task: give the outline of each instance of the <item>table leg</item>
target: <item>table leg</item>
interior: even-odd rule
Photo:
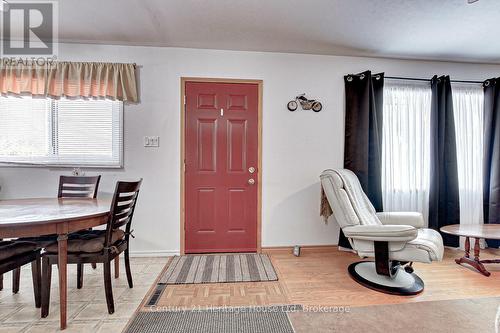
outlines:
[[[474,259],[475,261],[479,261],[480,249],[480,240],[479,238],[475,238],[474,253]]]
[[[60,234],[58,237],[58,260],[59,282],[60,304],[60,325],[61,331],[65,329],[67,325],[67,241],[68,237],[67,234]]]
[[[474,259],[470,259],[470,246],[469,237],[466,237],[465,248],[465,255],[461,258],[455,260],[458,265],[463,263],[467,264],[471,266],[477,270],[483,275],[488,277],[491,273],[487,271],[483,264],[488,261],[482,261],[479,259],[480,253],[480,239],[475,237],[474,252]]]
[[[494,264],[500,263],[500,259],[490,259],[486,260],[480,260],[481,263]]]

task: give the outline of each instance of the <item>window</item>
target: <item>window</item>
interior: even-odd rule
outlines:
[[[5,96],[0,98],[0,164],[7,165],[79,166],[122,167],[122,102],[107,100],[82,100],[62,99],[58,100],[23,97]]]
[[[454,115],[456,134],[457,156],[459,186],[460,208],[460,219],[462,224],[479,224],[483,223],[483,190],[482,186],[483,180],[482,176],[483,172],[483,89],[482,85],[460,84],[453,83],[452,88]]]
[[[427,221],[428,213],[428,200],[430,180],[430,131],[431,97],[430,83],[398,81],[387,80],[384,89],[383,122],[382,149],[382,188],[384,211],[418,211],[422,213]]]
[[[426,219],[428,215],[428,199],[430,180],[430,129],[431,91],[430,84],[389,80],[384,87],[382,162],[382,187],[384,210],[391,211],[418,211],[423,213]],[[456,138],[461,224],[479,224],[483,221],[482,192],[483,132],[483,90],[481,85],[461,84],[453,83],[452,90]]]

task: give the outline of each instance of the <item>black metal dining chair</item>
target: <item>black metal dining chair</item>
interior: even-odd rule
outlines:
[[[82,231],[69,235],[67,245],[68,252],[67,263],[81,265],[87,263],[102,263],[104,268],[104,286],[109,315],[114,313],[114,305],[111,280],[111,261],[124,252],[126,274],[129,287],[133,289],[133,282],[130,268],[129,251],[129,242],[131,234],[131,225],[142,179],[136,182],[129,182],[119,181],[116,185],[108,220],[105,230],[92,230]],[[58,265],[58,244],[56,242],[46,247],[42,259],[42,317],[47,317],[49,310],[51,277],[52,265]],[[83,286],[83,273],[77,269],[79,287]]]
[[[31,267],[35,302],[35,307],[40,308],[41,304],[41,259],[40,248],[38,248],[36,243],[21,241],[0,241],[0,276],[10,271],[13,271],[13,276],[12,293],[19,293],[19,288],[20,268],[26,264],[31,263]],[[3,288],[3,280],[0,286],[1,291]]]

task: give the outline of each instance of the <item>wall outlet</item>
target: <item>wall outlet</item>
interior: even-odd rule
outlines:
[[[145,136],[144,139],[144,147],[159,147],[159,136]]]

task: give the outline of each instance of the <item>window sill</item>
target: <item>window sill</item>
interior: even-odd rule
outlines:
[[[4,163],[0,162],[0,168],[34,168],[57,169],[67,169],[67,168],[71,169],[75,168],[88,169],[122,169],[125,167],[122,165],[90,165],[80,164],[76,165],[68,164],[39,164],[17,163]]]

